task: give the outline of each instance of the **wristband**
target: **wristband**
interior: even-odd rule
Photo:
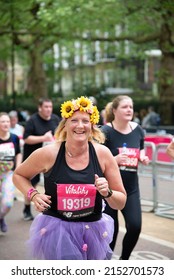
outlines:
[[[37,191],[36,191],[31,198],[30,201],[32,201],[34,197],[35,196],[40,193]]]
[[[31,199],[31,195],[33,192],[37,192],[37,190],[33,188],[32,188],[28,190],[27,194],[27,198],[30,200]]]
[[[108,191],[108,195],[107,196],[103,196],[103,198],[107,198],[111,197],[113,193],[112,189],[109,188]]]

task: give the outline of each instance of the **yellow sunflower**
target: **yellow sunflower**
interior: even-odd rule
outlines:
[[[99,112],[96,106],[93,106],[93,112],[90,117],[90,119],[91,123],[96,124],[99,122],[100,117]]]
[[[64,102],[61,106],[61,108],[60,112],[61,110],[61,115],[63,118],[67,118],[71,117],[74,112],[74,106],[72,102],[73,101],[68,101]]]
[[[88,112],[89,109],[90,111],[92,106],[93,107],[91,100],[89,98],[82,96],[78,98],[76,103],[79,105],[80,111]]]
[[[66,119],[72,116],[75,111],[79,110],[87,113],[90,114],[90,122],[94,124],[97,124],[99,121],[100,115],[99,117],[99,112],[96,106],[93,106],[93,105],[92,101],[88,98],[83,96],[79,97],[79,98],[64,102],[61,106],[61,116]]]

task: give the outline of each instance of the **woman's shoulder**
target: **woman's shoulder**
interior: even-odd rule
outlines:
[[[113,156],[111,152],[108,147],[107,147],[104,145],[97,143],[93,143],[94,148],[96,152],[97,157],[103,171],[103,173],[107,164],[114,164],[115,161]]]
[[[100,127],[107,127],[105,128],[112,127],[112,124],[109,122],[108,122],[104,124]]]
[[[133,121],[131,121],[130,124],[131,127],[133,131],[134,130],[139,133],[144,137],[144,131],[141,125]]]
[[[41,160],[43,158],[50,160],[50,161],[55,160],[56,157],[60,148],[60,146],[61,144],[56,142],[52,142],[54,143],[49,144],[35,150],[32,154],[33,154]]]
[[[105,155],[108,153],[110,153],[110,151],[108,147],[102,144],[96,142],[92,142],[93,145],[96,152],[98,156]]]
[[[112,127],[112,123],[110,122],[106,122],[108,123],[104,124],[110,127]]]
[[[61,143],[54,142],[54,143],[46,145],[46,146],[39,148],[36,150],[31,154],[34,158],[38,160],[39,158],[39,162],[44,165],[45,168],[43,169],[48,170],[53,166],[54,162],[55,164],[56,158],[57,157],[61,144]]]
[[[138,127],[138,123],[134,121],[130,121],[129,123],[133,131],[136,127]]]
[[[43,152],[47,153],[48,155],[49,153],[55,155],[53,154],[58,153],[59,150],[62,143],[60,142],[55,141],[46,145],[41,148]]]
[[[107,123],[105,124],[100,127],[103,132],[108,132],[113,130],[112,124],[111,123]]]

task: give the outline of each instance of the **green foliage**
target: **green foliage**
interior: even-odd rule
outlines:
[[[8,112],[15,109],[17,110],[21,109],[28,110],[30,112],[35,112],[37,108],[37,106],[33,101],[33,96],[25,97],[27,96],[23,96],[19,95],[21,96],[16,96],[15,100],[15,104],[12,96],[8,96],[4,99],[1,99],[0,102],[0,109],[1,113],[3,111]]]
[[[174,4],[173,0],[160,1],[158,0],[141,0],[137,1],[133,0],[67,0],[28,0],[24,2],[17,0],[0,1],[0,34],[1,38],[0,51],[0,60],[11,62],[13,48],[24,65],[29,69],[39,69],[32,72],[33,78],[36,86],[44,75],[39,75],[40,69],[37,65],[33,65],[36,60],[39,65],[48,66],[43,69],[47,75],[50,85],[53,80],[54,76],[52,49],[53,45],[57,43],[67,48],[69,54],[68,61],[71,62],[71,67],[73,67],[73,57],[75,52],[74,41],[84,42],[92,55],[93,49],[92,43],[98,41],[104,51],[107,47],[108,56],[116,58],[115,60],[133,58],[144,59],[145,53],[143,51],[154,48],[160,48],[164,56],[168,56],[172,58],[174,53],[173,44],[174,8]],[[171,68],[170,73],[161,80],[165,84],[172,86],[173,82],[173,73]],[[127,84],[131,87],[136,88],[134,75],[132,71]],[[120,74],[123,81],[128,77],[126,71],[122,71]],[[34,62],[31,58],[31,50],[33,57],[37,58]],[[28,61],[24,53],[23,49],[28,55]],[[86,87],[89,89],[94,88],[87,84]],[[169,69],[167,65],[163,65],[162,67]],[[36,91],[34,94],[41,94]]]

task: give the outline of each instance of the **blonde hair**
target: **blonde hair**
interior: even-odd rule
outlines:
[[[66,141],[67,135],[66,131],[65,130],[65,124],[67,120],[66,119],[62,119],[59,124],[55,132],[54,136],[57,142],[61,142]],[[91,131],[91,135],[89,137],[88,141],[95,141],[102,144],[105,142],[105,136],[103,132],[95,125],[91,125],[92,127]]]
[[[6,115],[4,116],[8,116],[10,118],[8,113],[6,112],[0,112],[0,117]]]

